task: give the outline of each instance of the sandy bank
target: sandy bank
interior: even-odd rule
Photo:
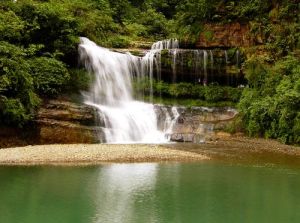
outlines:
[[[23,164],[58,164],[62,163],[79,164],[94,164],[105,162],[149,162],[172,161],[190,161],[207,159],[206,155],[203,155],[187,151],[182,151],[165,147],[161,145],[118,145],[96,144],[75,144],[73,145],[44,145],[20,147],[15,148],[3,149],[0,150],[0,165]]]

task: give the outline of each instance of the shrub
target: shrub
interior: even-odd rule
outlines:
[[[1,108],[0,110],[1,124],[8,124],[21,126],[32,117],[34,110],[39,103],[39,97],[34,93],[33,79],[30,74],[30,67],[26,58],[26,54],[25,50],[19,47],[13,45],[6,42],[0,42],[0,100]]]
[[[210,85],[205,87],[205,100],[209,101],[210,102],[215,102],[224,100],[224,88],[217,85]]]
[[[257,136],[257,135],[264,136],[268,138],[276,138],[285,143],[299,143],[299,138],[296,133],[298,133],[299,129],[300,91],[300,62],[295,58],[291,56],[288,56],[277,62],[274,66],[264,65],[261,63],[256,64],[260,69],[253,67],[246,76],[248,78],[251,87],[244,90],[238,107],[239,107],[246,128],[249,134]]]
[[[40,94],[47,95],[47,96],[56,95],[61,91],[62,87],[70,78],[70,76],[67,69],[66,68],[65,64],[53,58],[41,57],[37,57],[39,58],[34,58],[29,61],[35,88],[37,89]]]
[[[21,103],[20,99],[10,99],[5,97],[0,99],[0,124],[5,125],[13,125],[21,127],[29,120],[32,119],[30,115],[22,103]]]

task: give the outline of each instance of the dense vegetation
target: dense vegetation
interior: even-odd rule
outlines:
[[[208,86],[205,86],[197,84],[181,82],[179,83],[168,83],[161,81],[154,81],[152,84],[152,92],[155,97],[162,97],[165,101],[169,101],[172,99],[177,99],[179,104],[181,99],[193,99],[199,101],[198,105],[202,104],[204,100],[206,105],[211,105],[220,102],[238,102],[241,96],[243,89],[241,88],[236,88],[228,86],[220,86],[216,83],[209,84]],[[134,88],[136,92],[140,95],[146,95],[146,96],[150,94],[150,85],[148,80],[142,80],[144,81],[134,82]],[[228,104],[232,105],[232,103],[228,103]],[[227,103],[222,103],[223,105]]]
[[[299,15],[300,5],[298,0],[233,0],[229,1],[221,0],[16,0],[2,0],[0,4],[0,124],[22,126],[34,117],[34,112],[41,102],[41,98],[54,97],[64,92],[76,91],[87,88],[88,82],[88,77],[83,70],[77,68],[77,47],[80,36],[86,36],[102,46],[111,47],[134,47],[144,42],[149,42],[160,39],[176,37],[191,45],[196,41],[201,32],[205,32],[204,27],[205,23],[224,23],[237,22],[250,24],[251,34],[256,41],[256,46],[246,49],[242,49],[247,57],[243,69],[249,82],[249,87],[245,89],[241,97],[241,89],[223,88],[214,85],[205,87],[182,83],[175,84],[155,83],[154,88],[154,95],[162,95],[167,98],[182,98],[212,102],[225,101],[232,101],[236,102],[241,98],[239,104],[243,126],[250,135],[259,135],[267,137],[278,138],[287,143],[300,143],[300,103],[299,62],[300,32]]]
[[[239,103],[244,125],[249,134],[253,136],[264,136],[268,138],[278,138],[285,143],[300,143],[300,66],[299,59],[291,56],[288,56],[277,62],[272,67],[262,63],[260,59],[256,58],[249,59],[246,65],[247,71],[247,77],[249,80],[250,87],[244,90],[243,95]]]

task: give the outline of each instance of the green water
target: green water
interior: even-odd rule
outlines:
[[[300,222],[300,168],[292,168],[276,166],[271,167],[247,165],[234,165],[211,161],[207,162],[184,164],[177,163],[169,164],[115,164],[91,167],[0,167],[0,223],[83,223],[146,222],[203,222],[207,223],[220,222],[224,223],[245,222],[266,222],[271,223]]]

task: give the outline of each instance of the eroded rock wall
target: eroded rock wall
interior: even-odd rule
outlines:
[[[97,143],[102,136],[101,128],[95,126],[95,121],[97,117],[97,113],[94,108],[82,104],[78,104],[63,100],[49,100],[44,103],[37,113],[36,119],[23,129],[3,127],[0,128],[0,148],[4,148],[18,146],[42,144],[77,143]]]
[[[97,114],[94,108],[86,105],[72,103],[67,101],[51,100],[46,103],[39,111],[35,123],[36,121],[38,132],[38,139],[39,143],[43,144],[50,143],[94,143],[98,142],[98,137],[100,133],[101,136],[101,129],[95,126],[95,122]]]
[[[204,30],[201,34],[196,44],[196,48],[222,48],[243,47],[248,47],[252,46],[255,42],[251,36],[250,31],[250,24],[230,23],[228,24],[207,24],[204,26]]]
[[[201,143],[207,141],[215,140],[218,133],[224,131],[233,121],[238,113],[235,109],[226,107],[218,108],[196,107],[189,108],[181,107],[177,107],[174,115],[174,108],[166,106],[156,106],[156,112],[158,116],[158,123],[161,130],[166,119],[166,115],[169,115],[172,119],[176,118],[173,124],[173,128],[172,132],[168,136],[171,141],[178,142],[186,142]],[[166,110],[168,111],[166,114]]]

